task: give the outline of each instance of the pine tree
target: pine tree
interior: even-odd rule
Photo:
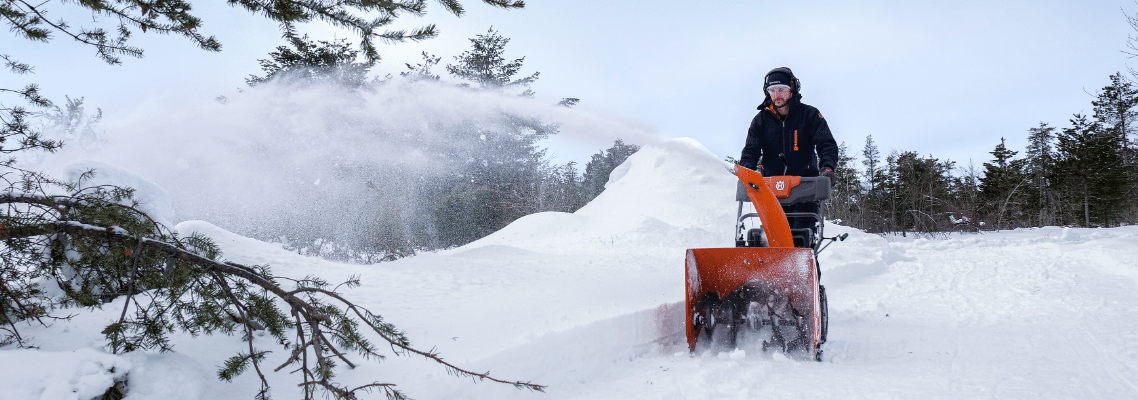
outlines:
[[[449,73],[458,78],[478,84],[481,89],[506,89],[516,87],[526,88],[521,96],[531,96],[535,93],[528,87],[538,79],[540,72],[535,72],[528,76],[515,79],[514,76],[518,74],[524,63],[524,57],[507,62],[504,56],[506,44],[511,40],[500,35],[491,27],[486,34],[469,39],[473,48],[454,57],[457,63],[445,66]]]
[[[75,99],[65,96],[67,102],[65,107],[53,106],[52,111],[41,114],[46,121],[43,131],[51,136],[72,142],[89,143],[97,141],[97,133],[94,128],[102,119],[102,110],[97,108],[95,114],[86,114],[83,97]]]
[[[620,139],[616,139],[613,146],[608,149],[601,151],[592,155],[590,160],[586,165],[585,172],[583,175],[586,202],[595,198],[604,190],[612,172],[621,164],[625,162],[629,157],[640,149],[640,147],[632,144],[626,144]]]
[[[944,231],[948,223],[948,216],[950,212],[951,175],[954,163],[950,161],[942,161],[932,157],[921,157],[915,152],[900,152],[889,155],[890,176],[887,185],[890,197],[892,231],[909,231],[921,234]]]
[[[871,232],[881,232],[892,229],[886,227],[890,220],[887,214],[891,215],[892,210],[889,206],[889,188],[886,184],[888,174],[881,164],[880,153],[872,135],[868,135],[862,153],[861,163],[865,168],[861,175],[861,181],[863,185],[862,194],[859,203],[861,228]]]
[[[1133,125],[1135,118],[1138,118],[1138,87],[1130,80],[1119,73],[1110,76],[1111,84],[1103,88],[1092,103],[1094,107],[1094,118],[1103,128],[1115,131],[1121,140],[1124,153],[1124,162],[1133,165],[1131,140],[1128,139],[1134,135]]]
[[[465,244],[499,230],[520,217],[542,210],[545,199],[543,188],[548,184],[547,177],[549,169],[544,150],[538,148],[537,143],[557,132],[558,127],[529,116],[503,114],[497,123],[480,126],[446,127],[447,133],[453,142],[464,144],[455,148],[456,154],[440,155],[440,159],[455,160],[457,174],[440,179],[440,186],[429,190],[438,246],[449,247]],[[524,57],[507,63],[503,55],[509,41],[491,28],[486,34],[469,39],[472,48],[455,57],[457,63],[445,66],[451,76],[478,84],[477,90],[502,90],[515,87],[525,87],[524,95],[533,95],[527,86],[537,79],[538,73],[519,79],[513,78],[522,67]],[[416,67],[408,66],[412,74],[431,76],[429,69],[437,61],[424,53],[424,62]]]
[[[1135,151],[1133,143],[1130,139],[1135,134],[1132,126],[1138,114],[1138,87],[1129,79],[1118,73],[1110,76],[1111,83],[1100,90],[1095,101],[1091,102],[1094,106],[1094,117],[1101,127],[1117,138],[1120,142],[1121,150],[1121,165],[1124,170],[1122,174],[1126,181],[1123,185],[1127,196],[1132,198],[1138,194],[1138,155]],[[1138,205],[1125,206],[1120,215],[1129,222],[1138,222]]]
[[[438,81],[441,77],[432,72],[432,68],[441,61],[441,57],[432,55],[424,51],[421,54],[423,61],[415,65],[404,63],[408,70],[400,73],[400,76],[416,80],[425,80]]]
[[[832,182],[832,197],[827,203],[826,213],[828,217],[835,220],[841,220],[844,225],[859,226],[861,221],[857,221],[858,214],[859,200],[862,196],[861,185],[857,170],[853,166],[854,158],[850,156],[848,146],[843,142],[839,147],[839,162],[834,172],[834,182]]]
[[[453,143],[460,144],[447,149],[454,153],[438,154],[439,159],[450,160],[453,173],[437,178],[437,186],[428,189],[426,198],[432,205],[431,216],[437,230],[438,246],[449,247],[465,244],[499,230],[520,217],[540,211],[542,186],[549,170],[545,150],[538,147],[538,142],[557,133],[558,126],[544,123],[536,118],[502,113],[499,120],[481,126],[469,124],[444,128],[444,132]]]
[[[465,244],[499,230],[522,216],[541,211],[574,211],[583,204],[575,165],[553,167],[537,143],[558,132],[558,125],[546,123],[532,116],[503,113],[496,120],[432,128],[445,135],[450,143],[445,149],[427,149],[439,152],[436,157],[451,163],[453,174],[437,178],[434,186],[425,188],[423,198],[429,205],[433,240],[429,247],[451,247]],[[530,96],[534,93],[527,88],[540,74],[535,73],[527,77],[517,78],[525,57],[507,62],[504,56],[509,39],[503,37],[491,28],[488,32],[470,39],[472,48],[455,57],[456,63],[445,67],[456,78],[469,82],[462,85],[478,84],[473,90],[501,91],[510,88],[526,87],[522,95]],[[430,69],[439,59],[424,52],[422,63],[412,66],[402,75],[415,79],[436,79]],[[570,106],[578,100],[572,100],[561,105]]]
[[[903,184],[899,181],[899,160],[903,153],[894,150],[884,159],[885,164],[881,174],[882,178],[876,186],[875,201],[875,209],[877,216],[877,223],[879,227],[875,232],[898,232],[907,227],[902,220],[900,212],[903,212],[900,197]]]
[[[1048,178],[1055,163],[1053,144],[1055,137],[1055,129],[1042,121],[1038,127],[1029,129],[1028,144],[1026,151],[1026,160],[1025,171],[1031,183],[1026,209],[1036,218],[1034,225],[1041,226],[1054,224],[1058,222],[1055,216],[1056,211],[1051,186],[1051,182]]]
[[[981,215],[980,208],[982,204],[980,197],[980,183],[982,179],[982,173],[970,162],[967,168],[960,168],[960,175],[954,176],[949,197],[953,199],[949,206],[950,216],[949,221],[952,225],[950,229],[954,230],[977,231],[983,226],[983,221],[979,221],[977,216]]]
[[[245,81],[250,87],[284,76],[294,82],[313,83],[328,82],[358,89],[367,82],[366,76],[375,61],[356,62],[359,52],[347,44],[344,38],[332,42],[324,41],[312,42],[306,35],[289,41],[290,46],[277,46],[276,51],[268,53],[272,59],[262,59],[258,60],[265,74],[262,78],[251,74]]]
[[[1085,115],[1075,114],[1071,121],[1072,127],[1064,129],[1059,133],[1056,154],[1056,162],[1050,178],[1055,183],[1056,191],[1061,198],[1064,221],[1085,226],[1108,226],[1117,224],[1126,202],[1127,182],[1126,169],[1122,164],[1122,153],[1121,140],[1115,130],[1103,130],[1098,123],[1090,121]]]
[[[576,167],[576,162],[571,161],[563,165],[553,167],[549,173],[546,181],[542,186],[542,203],[539,210],[546,211],[574,212],[586,204],[583,181]]]
[[[984,163],[984,175],[979,186],[979,196],[983,204],[980,209],[990,222],[994,222],[991,226],[995,229],[1004,229],[1006,224],[1010,221],[1015,221],[1022,217],[1023,198],[1027,179],[1022,170],[1026,159],[1013,159],[1017,152],[1007,149],[1005,139],[1001,137],[1001,142],[990,154],[994,156],[993,163]]]
[[[865,169],[863,178],[865,183],[869,185],[867,190],[872,193],[876,188],[876,183],[878,180],[880,169],[879,165],[880,155],[877,147],[871,135],[867,135],[865,145],[862,153],[864,157],[861,162]]]

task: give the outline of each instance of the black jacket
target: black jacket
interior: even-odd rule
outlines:
[[[784,121],[779,119],[773,105],[767,100],[759,108],[759,112],[752,121],[740,159],[740,164],[746,168],[755,169],[757,164],[762,167],[761,173],[765,176],[786,175],[806,176],[810,177],[818,176],[821,169],[828,167],[835,170],[838,160],[838,147],[823,116],[815,107],[801,103],[797,95],[790,100],[790,109]],[[786,162],[785,174],[780,154],[785,154]]]

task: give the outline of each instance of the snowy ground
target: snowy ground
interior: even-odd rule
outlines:
[[[184,234],[195,230],[215,237],[231,261],[270,265],[277,275],[317,274],[332,281],[359,273],[365,285],[345,293],[407,331],[415,346],[438,349],[448,361],[501,378],[549,385],[546,395],[452,377],[436,365],[414,358],[390,358],[382,364],[360,360],[358,369],[341,374],[342,382],[393,382],[416,399],[554,399],[947,398],[1138,398],[1138,227],[1107,229],[1049,228],[922,239],[877,236],[830,224],[826,235],[850,232],[849,240],[832,245],[820,258],[830,302],[830,338],[822,363],[787,360],[779,355],[750,352],[688,354],[683,336],[684,248],[732,246],[734,178],[717,158],[690,141],[677,140],[644,148],[614,173],[606,192],[576,214],[542,213],[525,217],[499,232],[464,247],[371,266],[339,264],[293,254],[273,245],[234,235],[205,222],[189,221],[176,226]],[[87,399],[104,391],[114,375],[130,374],[130,400],[251,398],[258,384],[252,374],[227,385],[213,378],[223,359],[245,348],[237,337],[175,337],[176,353],[109,355],[102,350],[101,326],[118,315],[114,302],[103,311],[86,312],[46,329],[27,327],[39,350],[0,349],[0,399]],[[294,377],[283,371],[270,376],[276,399],[296,398]],[[278,350],[266,364],[278,365],[285,355]],[[258,338],[258,347],[275,347],[267,338]]]

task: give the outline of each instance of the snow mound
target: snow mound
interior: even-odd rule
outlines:
[[[732,229],[735,212],[734,192],[736,179],[727,169],[728,165],[691,139],[674,139],[655,144],[646,145],[613,170],[604,191],[588,204],[573,214],[550,212],[534,214],[522,218],[499,231],[463,247],[468,248],[492,245],[507,245],[550,252],[579,252],[581,244],[607,243],[613,245],[667,247],[712,247],[733,246]]]
[[[109,164],[95,161],[86,160],[68,164],[64,168],[64,176],[70,181],[79,181],[82,174],[94,170],[94,176],[81,182],[82,187],[92,187],[104,185],[110,185],[134,189],[134,197],[139,203],[139,209],[148,215],[155,221],[167,227],[171,227],[176,219],[170,196],[167,191],[151,181],[131,172]]]

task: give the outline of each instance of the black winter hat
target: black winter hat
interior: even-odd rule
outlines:
[[[773,71],[767,75],[764,87],[766,89],[772,86],[779,85],[785,85],[793,88],[793,77],[789,74],[785,72],[781,71]]]

